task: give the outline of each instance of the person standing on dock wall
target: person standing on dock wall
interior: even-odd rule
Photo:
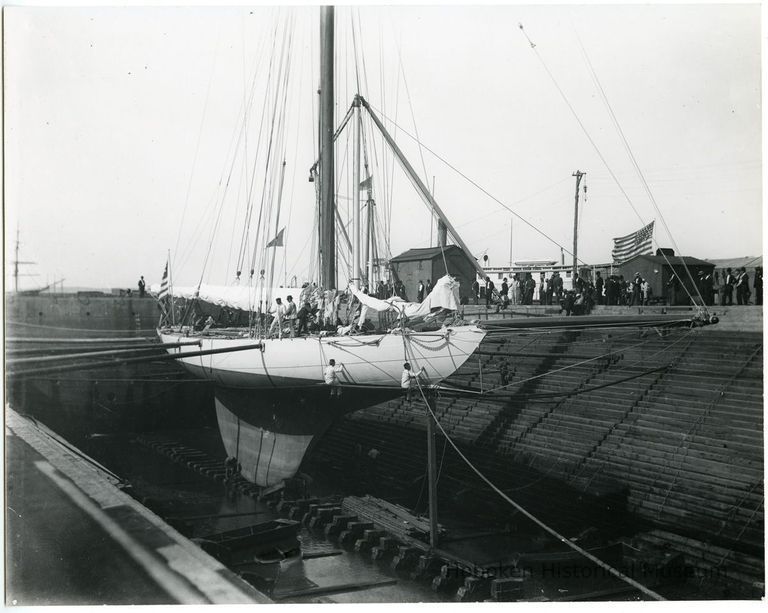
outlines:
[[[553,278],[552,282],[554,295],[557,297],[558,302],[562,299],[563,295],[563,281],[558,272],[557,271],[553,273]]]
[[[632,283],[632,290],[630,306],[641,305],[642,303],[641,296],[641,292],[643,280],[639,272],[636,272],[634,279]]]
[[[509,285],[505,276],[501,285],[500,297],[502,302],[502,308],[506,309],[509,304],[509,296],[508,298],[509,290]]]
[[[521,302],[520,294],[521,296],[520,281],[518,273],[515,273],[512,278],[509,292],[511,297],[511,303],[516,306]]]
[[[486,276],[485,281],[485,293],[486,309],[490,306],[492,302],[493,293],[495,289],[495,286],[488,276]]]
[[[762,294],[763,290],[762,283],[762,267],[756,267],[755,271],[754,284],[753,286],[755,291],[755,305],[763,305],[763,298]]]
[[[732,273],[732,269],[727,267],[724,277],[724,282],[720,289],[720,306],[733,306],[733,289],[736,283],[736,281]]]
[[[738,305],[749,305],[749,278],[745,267],[742,267],[737,278],[736,293]]]
[[[139,297],[142,298],[145,296],[146,284],[143,276],[143,274],[138,282]]]
[[[598,271],[596,273],[595,286],[595,290],[596,302],[599,306],[603,304],[603,290],[604,282],[600,272]]]

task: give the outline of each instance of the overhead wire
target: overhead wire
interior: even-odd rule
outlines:
[[[430,153],[444,164],[477,189],[509,212],[540,235],[563,250],[566,254],[573,255],[571,250],[563,245],[515,211],[502,201],[491,193],[470,177],[461,171],[428,146],[421,142],[420,146]],[[385,119],[398,127],[400,131],[413,140],[417,142],[417,138],[388,117],[384,116],[380,109],[369,103],[374,110]],[[577,258],[583,265],[588,265],[583,259]]]
[[[247,191],[245,216],[242,227],[242,231],[236,269],[239,279],[245,263],[246,254],[250,251],[249,244],[254,203],[253,193],[258,172],[257,167],[259,160],[259,152],[263,141],[262,137],[269,111],[268,107],[270,90],[278,38],[279,19],[275,24],[275,28],[272,38],[272,46],[269,59],[261,109],[258,135],[256,139],[257,145],[257,154],[253,158],[253,169]],[[254,72],[253,91],[255,95],[256,74]],[[261,223],[259,218],[257,226]]]
[[[519,29],[527,41],[534,54],[550,79],[589,142],[623,196],[641,223],[647,225],[645,221],[626,191],[594,140],[577,112],[547,64],[537,49],[537,45],[531,40],[524,28],[522,23],[518,23]],[[588,61],[593,80],[596,84],[611,115],[615,124],[635,166],[636,162],[626,141],[605,95],[604,91],[598,81],[590,62]],[[691,295],[684,283],[680,284],[692,300]],[[701,294],[695,282],[693,282],[693,286],[701,299]],[[686,271],[690,277],[690,272],[683,258],[681,258]],[[583,55],[586,53],[579,39]],[[638,165],[635,170],[640,172]],[[645,183],[644,176],[641,180]],[[665,254],[665,259],[670,263]],[[662,218],[662,223],[666,224]]]
[[[575,26],[572,21],[573,28],[583,57],[586,63],[593,82],[597,89],[634,169],[651,203],[676,251],[680,254],[680,250],[662,213],[641,168],[627,139],[597,74]],[[680,260],[700,300],[704,303],[700,290],[684,258],[681,256]],[[660,251],[668,265],[673,267],[665,252]],[[683,288],[690,299],[694,298],[683,283]],[[652,242],[658,243],[654,237]],[[639,220],[645,225],[644,219]]]
[[[216,40],[210,72],[205,95],[196,144],[184,199],[184,204],[178,230],[173,253],[177,254],[181,237],[186,214],[188,208],[193,178],[194,177],[200,146],[202,139],[203,128],[205,123],[213,78],[215,72],[216,62],[218,55],[221,31],[220,26],[217,26],[216,35]]]

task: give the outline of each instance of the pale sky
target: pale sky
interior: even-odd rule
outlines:
[[[677,5],[337,7],[337,122],[342,118],[354,94],[354,45],[362,46],[363,93],[371,104],[503,203],[570,250],[573,230],[574,170],[586,171],[587,201],[582,203],[578,256],[589,265],[610,262],[612,240],[656,218],[658,246],[673,246],[631,163],[582,53],[582,45],[681,254],[705,258],[737,257],[762,253],[760,5]],[[315,193],[306,176],[316,156],[317,8],[5,8],[5,198],[6,258],[11,260],[17,226],[21,235],[21,259],[36,261],[26,287],[64,276],[67,286],[134,287],[139,275],[158,283],[168,250],[172,250],[176,283],[197,283],[211,242],[205,281],[225,284],[233,279],[247,198],[247,167],[256,176],[250,199],[258,208],[263,192],[259,134],[265,89],[275,91],[268,76],[275,31],[291,21],[291,59],[281,145],[286,163],[280,225],[288,229],[276,269],[282,278],[308,279]],[[426,183],[476,257],[488,255],[491,266],[509,263],[511,213],[399,131],[392,131]],[[397,168],[387,189],[381,175],[393,173],[378,139],[369,150],[380,213],[392,205],[391,254],[435,243],[426,210]],[[560,248],[514,220],[511,260],[560,259]],[[588,138],[592,138],[640,216],[630,206]],[[346,136],[339,141],[339,158],[351,156]],[[348,174],[340,175],[342,197],[350,196]],[[254,82],[254,97],[246,115],[242,104]],[[222,212],[214,241],[208,240],[220,205]],[[245,116],[246,128],[238,148],[232,145]],[[230,176],[225,197],[218,185]],[[537,46],[532,50],[517,23]]]

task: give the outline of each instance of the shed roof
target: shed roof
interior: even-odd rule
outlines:
[[[438,256],[441,256],[442,252],[457,251],[463,254],[463,253],[459,247],[455,245],[448,245],[444,247],[416,248],[410,249],[402,253],[395,257],[391,258],[390,262],[418,261],[423,260],[430,260]]]
[[[720,259],[710,259],[708,261],[717,267],[723,269],[730,268],[734,269],[743,267],[747,268],[762,267],[762,256],[748,256],[743,257]]]
[[[662,265],[668,265],[677,266],[681,265],[705,267],[714,267],[713,263],[690,256],[669,256],[645,255],[637,255],[621,264],[621,267],[628,266],[632,263],[638,260],[644,260]]]

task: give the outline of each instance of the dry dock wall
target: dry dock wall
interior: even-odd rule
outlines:
[[[34,296],[6,294],[6,336],[41,337],[69,336],[76,330],[79,336],[145,336],[153,334],[160,315],[158,304],[152,297],[96,295],[80,294],[49,294]]]
[[[605,531],[658,530],[726,552],[709,558],[710,565],[727,565],[731,575],[762,582],[762,570],[755,566],[763,556],[763,333],[750,324],[720,329],[715,326],[676,331],[668,335],[656,330],[572,331],[515,331],[488,337],[473,357],[447,383],[486,391],[501,386],[499,365],[504,358],[508,362],[510,386],[494,395],[440,395],[436,402],[439,423],[473,463],[512,496],[568,534],[592,525]],[[355,471],[354,450],[359,443],[363,454],[372,446],[380,450],[378,474],[408,497],[408,484],[419,484],[425,469],[425,422],[423,405],[398,399],[351,414],[338,423],[318,446],[313,459],[347,471]],[[443,500],[464,496],[463,502],[480,510],[496,503],[480,482],[450,448],[442,461],[440,487]]]

